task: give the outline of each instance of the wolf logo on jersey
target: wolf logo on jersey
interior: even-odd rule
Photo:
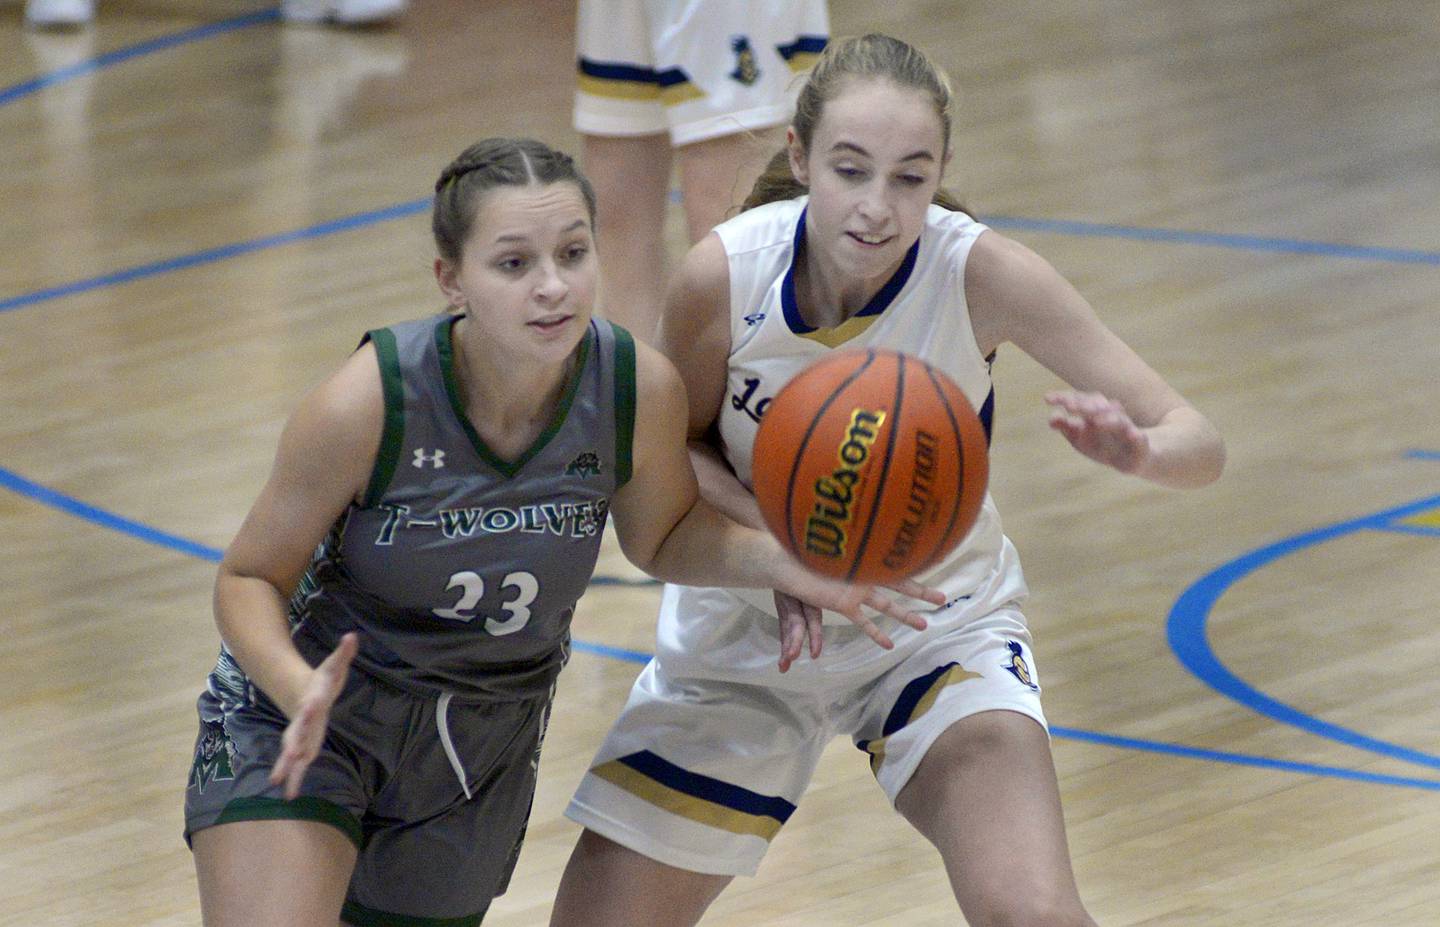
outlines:
[[[190,778],[189,787],[203,794],[207,786],[215,781],[234,780],[234,746],[225,730],[223,720],[205,722],[203,735],[197,744]]]
[[[600,459],[594,451],[587,451],[576,456],[567,466],[565,470],[566,475],[577,475],[582,476],[599,475],[601,471]]]

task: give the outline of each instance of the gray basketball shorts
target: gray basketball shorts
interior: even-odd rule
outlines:
[[[326,746],[308,769],[298,798],[287,802],[267,779],[278,755],[287,718],[262,692],[245,701],[229,698],[212,687],[197,700],[200,724],[185,800],[186,838],[204,828],[236,821],[278,819],[317,821],[338,828],[355,843],[359,854],[341,919],[365,927],[479,924],[493,898],[504,892],[516,862],[530,811],[550,700],[467,702],[447,696],[435,699],[406,691],[354,669],[332,712]]]

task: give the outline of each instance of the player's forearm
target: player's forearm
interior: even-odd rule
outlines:
[[[664,581],[690,585],[766,588],[773,588],[781,582],[786,556],[778,543],[767,531],[742,525],[700,497],[688,512],[671,530],[647,564],[637,564],[649,574]]]
[[[1210,484],[1219,478],[1224,466],[1226,455],[1224,444],[1217,430],[1201,413],[1187,406],[1170,411],[1158,424],[1145,430],[1149,445],[1149,452],[1135,474],[1171,488],[1197,488]]]
[[[721,512],[743,525],[759,529],[764,529],[764,523],[754,496],[741,482],[714,446],[700,441],[690,441],[689,446],[690,456],[704,499]]]
[[[238,575],[222,568],[214,589],[214,607],[216,624],[228,650],[253,682],[291,718],[312,670],[295,647],[291,638],[285,598],[271,583],[257,578]]]

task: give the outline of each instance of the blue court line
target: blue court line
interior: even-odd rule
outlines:
[[[4,468],[0,468],[0,487],[95,524],[161,547],[169,548],[207,561],[218,562],[222,555],[222,551],[153,528],[100,509],[26,479]]]
[[[1379,774],[1330,766],[1294,762],[1225,751],[1216,751],[1160,742],[1147,741],[1070,728],[1053,726],[1049,729],[1054,736],[1116,747],[1233,764],[1272,769],[1295,773],[1430,790],[1440,792],[1440,781]]]
[[[1056,726],[1051,726],[1051,734],[1058,737],[1189,758],[1266,768],[1295,773],[1433,790],[1440,790],[1440,782],[1368,773],[1341,768],[1292,762],[1265,757],[1203,749]],[[0,487],[85,520],[146,542],[213,562],[221,559],[222,551],[144,525],[99,509],[36,483],[0,467]],[[652,658],[649,653],[573,639],[572,648],[576,651],[638,664],[646,663]],[[653,580],[637,580],[596,576],[591,585],[608,586],[651,584]]]
[[[1313,734],[1380,755],[1434,769],[1440,769],[1440,756],[1380,740],[1307,715],[1245,683],[1221,663],[1207,640],[1207,621],[1217,600],[1236,582],[1281,558],[1307,548],[1362,530],[1393,530],[1395,521],[1410,515],[1440,507],[1440,494],[1366,516],[1297,535],[1248,553],[1217,568],[1188,587],[1173,606],[1167,622],[1167,640],[1180,663],[1202,681],[1221,694],[1258,713]]]
[[[320,223],[304,228],[196,252],[0,300],[0,313],[123,283],[224,260],[283,245],[361,228],[369,225],[414,215],[429,209],[433,200],[427,197]],[[1109,235],[1115,237],[1201,244],[1254,250],[1253,243],[1264,242],[1268,245],[1260,249],[1410,263],[1440,264],[1440,253],[1399,251],[1395,249],[1367,248],[1290,240],[1102,225],[1087,223],[997,217],[984,220],[999,228],[1008,227],[1076,234]],[[1415,451],[1412,455],[1431,455],[1440,460],[1440,453]]]
[[[647,653],[577,640],[572,640],[572,650],[643,665],[649,662],[652,655]]]
[[[1145,227],[1051,219],[1041,219],[1001,215],[983,217],[981,221],[997,229],[1052,233],[1065,235],[1129,239],[1146,242],[1172,243],[1250,251],[1282,253],[1395,263],[1440,266],[1440,252],[1408,249],[1351,245],[1294,239]]]
[[[278,21],[280,10],[276,7],[260,12],[202,25],[191,29],[128,46],[40,76],[0,90],[0,107],[49,87],[143,56],[261,24]]]
[[[982,219],[995,228],[1188,244],[1217,247],[1440,266],[1440,252],[1337,244],[1302,240],[997,215]],[[429,198],[357,214],[329,223],[164,260],[0,300],[0,312],[26,307],[42,302],[233,257],[303,239],[344,231],[418,211],[428,206]],[[1,106],[55,85],[126,61],[279,19],[279,8],[271,8],[129,46],[0,90]]]
[[[1440,538],[1440,528],[1418,525],[1395,523],[1373,529],[1385,531]]]
[[[0,301],[0,313],[23,308],[52,300],[228,259],[262,250],[351,230],[377,223],[414,215],[429,209],[432,202],[427,198],[324,222],[300,229],[204,250],[10,298]]]
[[[1405,452],[1404,456],[1409,459],[1413,459],[1435,461],[1440,461],[1440,451],[1427,450],[1421,449],[1413,449]]]

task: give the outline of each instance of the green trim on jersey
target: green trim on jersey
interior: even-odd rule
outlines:
[[[487,911],[482,911],[476,914],[458,917],[436,918],[396,914],[372,909],[347,898],[342,909],[342,919],[343,923],[360,927],[479,927]]]
[[[388,329],[378,329],[366,334],[366,338],[374,344],[379,362],[385,411],[382,436],[370,482],[364,497],[364,505],[373,505],[382,497],[394,475],[403,445],[405,420],[403,383],[395,334]]]
[[[615,343],[614,385],[615,399],[616,431],[615,463],[617,491],[630,480],[633,470],[633,442],[637,395],[636,378],[636,350],[633,336],[621,326],[611,322]]]
[[[258,797],[239,798],[227,803],[214,825],[241,821],[270,820],[301,820],[327,824],[339,829],[359,850],[364,846],[360,821],[347,809],[326,799],[310,796],[302,796],[292,800]]]
[[[446,391],[454,412],[480,458],[505,477],[513,477],[550,442],[559,431],[567,416],[584,374],[590,348],[591,334],[588,328],[580,342],[575,366],[550,422],[532,445],[513,462],[506,461],[491,450],[476,431],[465,412],[454,368],[453,337],[452,325],[460,317],[449,317],[441,320],[434,332]]]

